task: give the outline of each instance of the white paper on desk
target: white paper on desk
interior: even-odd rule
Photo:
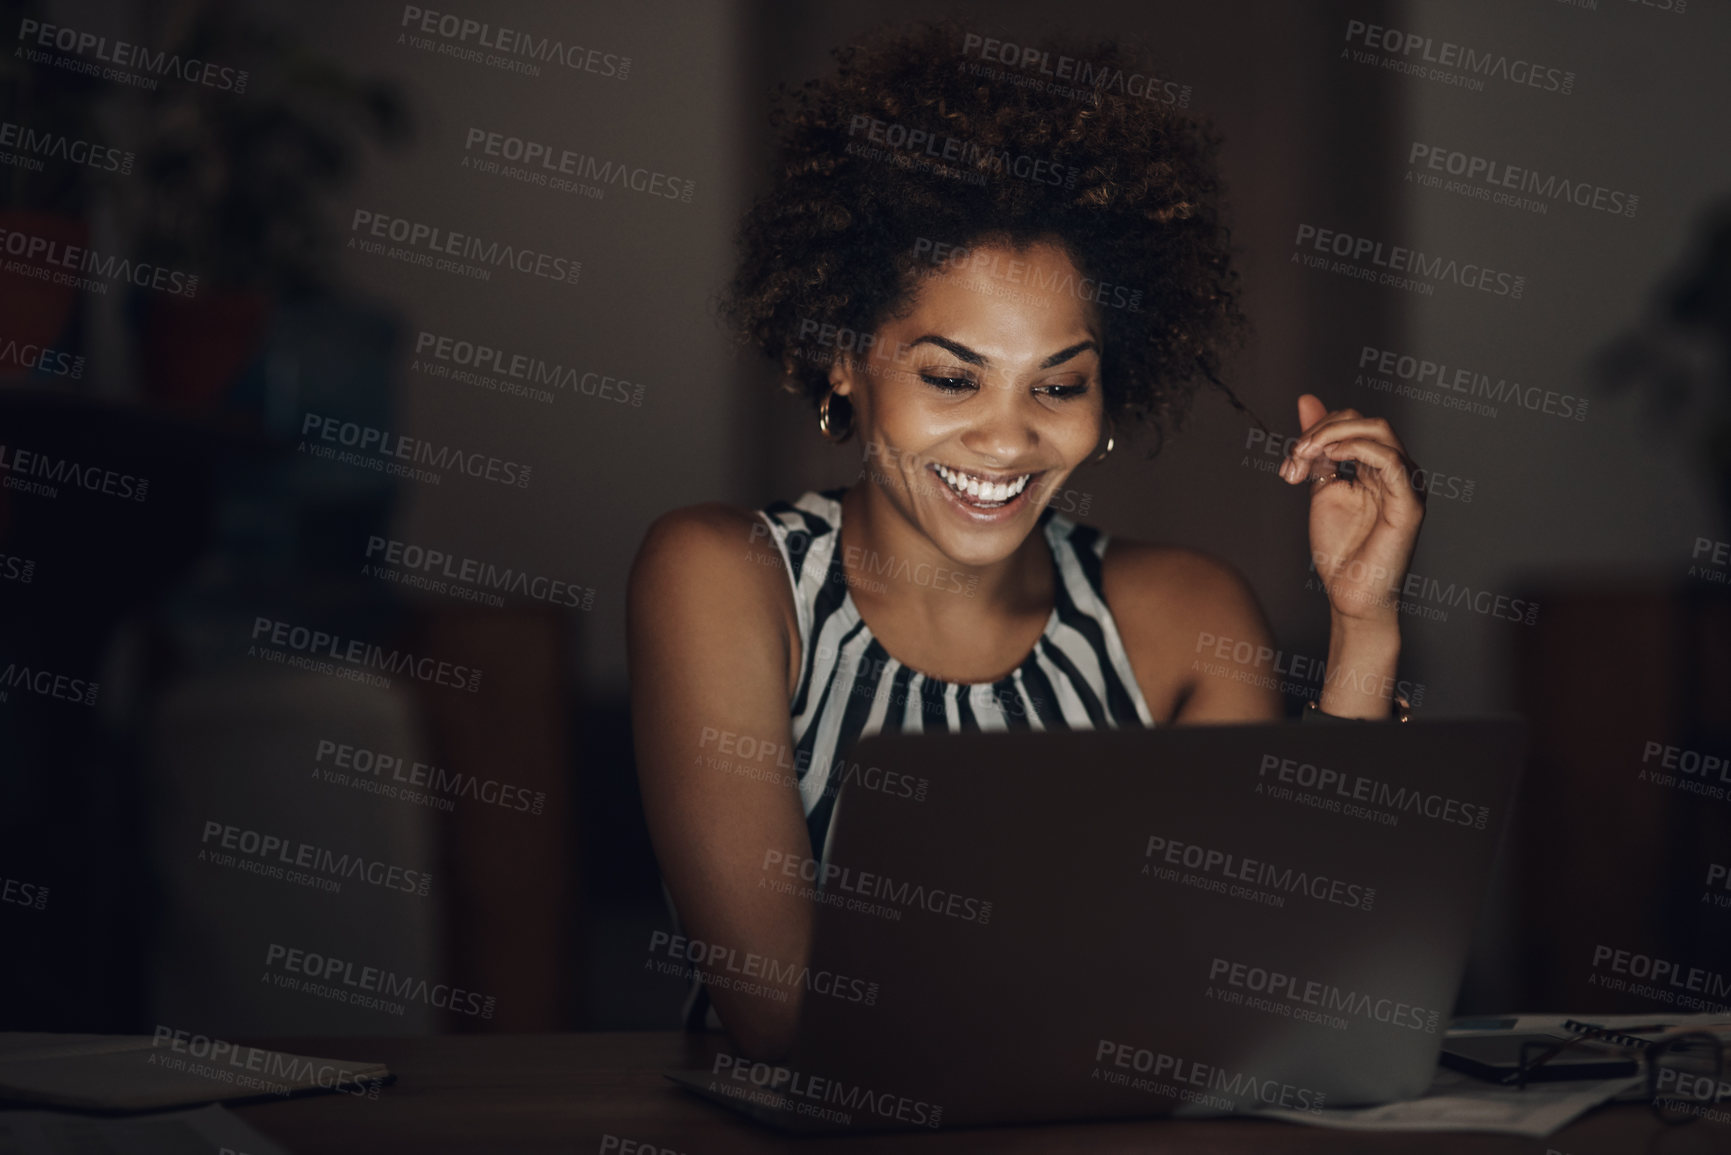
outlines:
[[[62,1155],[69,1151],[102,1155],[210,1155],[224,1149],[255,1155],[289,1155],[286,1149],[268,1139],[223,1107],[214,1105],[198,1109],[120,1118],[34,1110],[0,1112],[0,1151],[22,1155]]]
[[[1628,1076],[1605,1080],[1531,1084],[1524,1090],[1499,1086],[1447,1068],[1440,1068],[1424,1097],[1361,1108],[1324,1109],[1318,1112],[1278,1108],[1262,1109],[1248,1114],[1307,1124],[1353,1130],[1424,1131],[1484,1131],[1538,1138],[1550,1135],[1589,1110],[1630,1089],[1644,1085],[1644,1076]]]
[[[5,1032],[0,1033],[0,1099],[57,1110],[139,1111],[192,1106],[209,1102],[369,1085],[374,1088],[391,1074],[382,1063],[351,1063],[209,1041],[202,1056],[185,1042],[148,1035],[122,1036]]]

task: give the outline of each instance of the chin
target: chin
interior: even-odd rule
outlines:
[[[939,547],[955,566],[970,569],[983,569],[999,563],[1012,556],[1027,538],[1025,534],[1012,530],[999,535],[994,535],[988,540],[981,540],[978,534],[947,535],[936,540]]]

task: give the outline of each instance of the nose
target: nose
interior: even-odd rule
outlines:
[[[987,396],[980,399],[985,402],[992,393],[999,395],[976,408],[975,419],[961,436],[960,441],[969,451],[978,455],[988,467],[1001,468],[1029,454],[1039,444],[1039,436],[1031,414],[1025,410],[1014,390],[993,387],[989,383],[983,391]]]

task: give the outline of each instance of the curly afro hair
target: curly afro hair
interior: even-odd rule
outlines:
[[[1146,423],[1159,437],[1181,425],[1199,382],[1210,381],[1240,410],[1249,412],[1219,377],[1220,360],[1245,332],[1216,158],[1220,137],[1210,124],[1168,103],[1126,93],[1125,77],[1146,79],[1145,69],[1114,42],[1076,49],[1051,45],[1051,58],[1066,55],[1086,79],[1081,88],[1048,82],[1045,75],[963,51],[979,42],[952,22],[883,29],[863,43],[835,51],[839,69],[796,90],[780,85],[773,117],[779,155],[772,187],[757,199],[740,226],[738,269],[721,302],[723,316],[744,343],[757,346],[782,366],[785,387],[818,403],[828,390],[828,365],[859,334],[869,334],[908,305],[921,277],[935,271],[934,257],[996,241],[1019,249],[1044,238],[1059,242],[1083,276],[1097,283],[1098,315],[1103,326],[1102,377],[1105,411],[1122,426]]]

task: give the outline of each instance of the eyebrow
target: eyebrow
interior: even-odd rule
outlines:
[[[909,348],[925,343],[937,345],[967,363],[979,366],[987,364],[986,357],[962,344],[935,334],[926,334],[909,343]],[[1088,350],[1098,351],[1098,344],[1090,338],[1054,353],[1041,362],[1039,368],[1046,369],[1054,367]]]

